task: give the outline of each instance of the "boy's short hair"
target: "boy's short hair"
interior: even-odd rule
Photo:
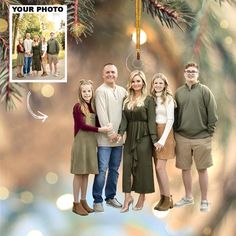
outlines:
[[[185,69],[189,68],[190,67],[194,67],[198,69],[199,69],[198,63],[197,65],[195,62],[191,62],[185,65]]]

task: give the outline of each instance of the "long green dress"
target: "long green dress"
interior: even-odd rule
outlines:
[[[32,70],[35,71],[41,71],[41,44],[37,44],[39,45],[33,45],[32,48],[32,54],[33,52],[32,61]]]
[[[154,192],[153,168],[152,165],[152,155],[153,145],[157,140],[156,130],[155,115],[155,103],[152,97],[147,96],[144,102],[144,106],[139,107],[135,106],[133,110],[128,109],[126,104],[123,111],[121,125],[120,123],[119,134],[123,135],[126,130],[126,140],[124,145],[123,162],[123,192],[128,193],[132,191],[139,193],[149,193]]]

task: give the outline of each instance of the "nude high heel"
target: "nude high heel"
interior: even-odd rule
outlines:
[[[143,209],[144,204],[145,200],[145,196],[144,195],[142,205],[139,207],[138,208],[136,203],[136,206],[132,209],[135,211],[139,211]],[[139,203],[139,200],[138,201]]]
[[[120,213],[124,213],[129,211],[129,208],[132,203],[132,207],[133,209],[133,204],[134,200],[132,196],[131,197],[129,201],[127,206],[125,207],[123,207],[120,211]],[[125,204],[123,205],[125,206]]]

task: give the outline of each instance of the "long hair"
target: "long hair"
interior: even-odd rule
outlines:
[[[152,96],[152,97],[156,98],[157,96],[154,88],[154,84],[155,80],[160,78],[164,83],[164,85],[165,85],[163,90],[162,91],[161,95],[162,103],[163,105],[167,100],[168,96],[170,96],[173,100],[176,108],[177,104],[176,106],[176,101],[174,100],[172,92],[170,88],[169,89],[169,85],[167,77],[162,73],[155,73],[151,81],[150,93]],[[156,102],[156,99],[155,100]]]
[[[135,76],[139,76],[142,80],[143,82],[143,86],[141,91],[141,95],[138,99],[135,105],[139,107],[144,105],[144,101],[147,95],[147,86],[146,77],[143,71],[139,70],[135,70],[130,73],[130,75],[129,80],[127,86],[128,95],[124,102],[123,109],[126,104],[127,104],[128,109],[132,109],[134,105],[133,100],[134,94],[134,90],[132,88],[132,83],[133,79]]]
[[[38,35],[34,35],[33,40],[33,46],[37,46],[39,44],[40,40],[39,36]]]
[[[95,112],[94,97],[94,93],[93,84],[92,86],[93,82],[90,80],[85,80],[83,79],[79,81],[78,94],[78,103],[80,104],[82,113],[86,116],[90,113],[89,110],[88,106],[86,102],[82,97],[82,95],[81,90],[83,85],[89,85],[91,88],[92,92],[91,105],[94,112]]]

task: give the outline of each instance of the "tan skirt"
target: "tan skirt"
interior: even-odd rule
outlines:
[[[171,159],[175,158],[175,142],[173,130],[172,128],[167,138],[164,147],[160,150],[162,151],[156,151],[154,148],[153,156],[158,159]],[[158,140],[160,139],[163,133],[165,128],[165,124],[157,124],[157,134]]]
[[[48,59],[47,52],[44,57],[41,57],[42,62],[43,64],[47,64]]]

